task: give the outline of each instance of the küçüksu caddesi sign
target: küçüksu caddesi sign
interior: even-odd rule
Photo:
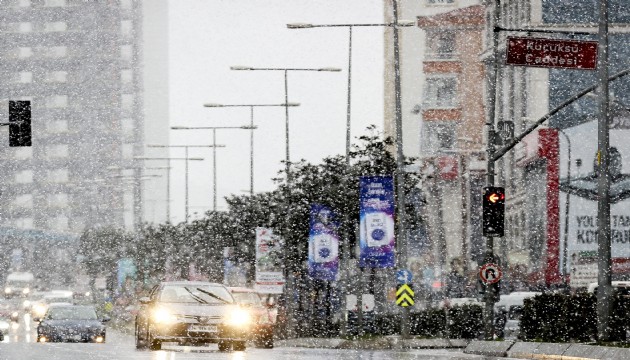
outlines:
[[[597,65],[598,42],[594,41],[559,40],[553,39],[515,37],[507,37],[507,45],[506,64],[513,65],[539,67],[550,67],[570,69],[579,69],[592,70],[596,69]]]

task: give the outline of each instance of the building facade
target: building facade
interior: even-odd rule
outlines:
[[[0,2],[0,25],[2,29],[0,72],[5,80],[1,89],[3,108],[8,109],[7,100],[30,100],[32,104],[33,146],[28,148],[10,148],[6,145],[1,147],[2,213],[0,223],[6,226],[76,233],[93,226],[111,226],[131,228],[143,219],[141,182],[142,170],[138,169],[134,157],[142,154],[145,138],[143,78],[142,69],[142,2],[135,0],[84,1],[80,0],[9,0]]]
[[[549,122],[529,135],[514,149],[506,154],[497,164],[497,185],[506,187],[506,237],[496,244],[495,250],[504,263],[508,277],[524,279],[529,285],[541,288],[563,286],[565,281],[577,288],[597,280],[593,268],[596,245],[588,234],[596,233],[597,227],[592,220],[596,215],[596,201],[588,198],[588,190],[594,182],[594,159],[597,145],[596,126],[598,115],[597,100],[592,96],[585,96],[552,117]],[[523,132],[541,117],[573,95],[596,82],[597,71],[550,68],[535,68],[504,65],[505,60],[502,56],[499,60],[497,88],[496,121],[514,121],[516,134]],[[499,33],[499,54],[505,54],[506,35],[514,35],[540,38],[597,40],[598,3],[591,1],[514,0],[501,2],[499,21],[501,27],[514,29],[533,28],[552,30],[545,34]],[[629,67],[628,26],[630,15],[627,0],[611,0],[610,5],[610,74]],[[630,163],[625,159],[630,149],[625,139],[629,127],[624,125],[628,116],[624,111],[629,101],[627,94],[628,79],[621,79],[611,83],[611,94],[613,98],[611,117],[619,126],[610,126],[611,145],[620,152],[619,175],[630,171]],[[628,278],[628,240],[623,236],[629,229],[624,219],[630,214],[630,201],[619,198],[611,207],[613,234],[614,279]],[[613,187],[622,194],[624,184],[613,181]],[[495,2],[488,1],[487,15],[489,19]],[[571,31],[589,32],[593,35],[576,35]],[[490,52],[486,50],[484,60],[491,61]],[[492,44],[490,32],[485,43]]]

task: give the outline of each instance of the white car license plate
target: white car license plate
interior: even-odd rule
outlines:
[[[190,325],[189,331],[194,332],[217,332],[217,326],[215,325]]]
[[[69,340],[76,341],[80,341],[81,339],[81,335],[70,335],[66,338]]]

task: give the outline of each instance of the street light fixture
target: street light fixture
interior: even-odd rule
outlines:
[[[314,68],[277,68],[273,67],[269,68],[259,68],[244,66],[232,66],[230,70],[261,71],[279,71],[284,72],[285,104],[289,104],[288,95],[288,71],[327,72],[340,72],[341,69],[332,67]],[[292,284],[292,280],[287,262],[288,258],[288,246],[284,246],[286,280],[285,293],[287,308],[287,332],[289,338],[293,337],[294,321],[292,311],[293,304],[290,300],[293,292]],[[286,152],[286,174],[287,192],[291,183],[290,162],[289,129],[289,106],[285,106],[285,130]],[[290,213],[290,205],[287,199],[287,214]],[[289,221],[288,215],[286,220]]]
[[[167,221],[170,222],[170,168],[171,170],[170,162],[174,160],[176,161],[181,160],[186,162],[186,172],[185,176],[186,180],[185,182],[186,190],[186,206],[187,208],[188,184],[188,161],[201,161],[205,158],[191,157],[187,156],[183,158],[173,157],[155,157],[137,156],[132,159],[137,160],[141,160],[145,161],[150,160],[166,160],[168,166],[164,167],[167,171],[167,204],[168,202],[167,211]],[[188,220],[186,217],[186,223]],[[186,213],[188,210],[186,208]]]
[[[188,159],[189,157],[189,148],[209,148],[224,147],[224,145],[218,145],[214,144],[210,145],[170,145],[152,144],[148,144],[147,147],[152,148],[185,148],[185,158]],[[188,179],[188,173],[189,175],[188,166],[188,160],[185,163],[185,222],[188,222],[189,214],[189,202]]]
[[[349,40],[347,101],[346,141],[345,158],[347,168],[350,164],[351,132],[351,92],[352,58],[352,33],[354,27],[394,27],[394,51],[396,110],[397,173],[398,190],[397,195],[397,209],[404,209],[403,179],[404,175],[404,162],[402,158],[402,121],[400,97],[399,58],[398,35],[397,31],[399,27],[413,27],[416,23],[411,20],[398,20],[396,0],[394,3],[394,22],[389,23],[335,24],[288,23],[287,29],[302,29],[321,28],[344,27],[348,28],[349,34]],[[400,230],[397,236],[400,245],[398,260],[402,267],[406,267],[406,242],[404,238],[404,230]],[[346,271],[346,277],[348,276],[350,251],[349,246],[349,235],[345,233],[342,252]],[[349,286],[349,278],[343,282],[342,309],[346,309],[346,296]],[[359,312],[359,325],[362,329],[362,310],[361,293],[357,297]],[[404,229],[404,223],[403,211],[399,212],[399,229]],[[345,322],[346,316],[342,316],[342,334],[347,331]],[[407,327],[403,326],[403,337],[409,337]],[[347,223],[351,221],[346,217],[343,221]],[[405,318],[408,318],[408,313],[405,307]],[[345,182],[351,180],[346,178]]]
[[[219,147],[223,147],[223,145],[216,145],[216,130],[225,129],[236,129],[253,130],[257,128],[256,126],[250,126],[245,125],[241,126],[171,126],[171,130],[192,130],[209,129],[213,131],[212,141],[213,153],[213,211],[216,211],[217,205],[217,185],[216,148]]]
[[[300,103],[273,104],[225,104],[205,103],[204,107],[216,108],[233,107],[250,107],[250,127],[252,131],[250,133],[250,195],[254,195],[254,134],[253,130],[257,128],[254,124],[254,107],[293,107],[300,106]]]

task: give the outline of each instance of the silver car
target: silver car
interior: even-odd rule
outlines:
[[[221,284],[206,282],[164,282],[152,289],[150,296],[140,299],[141,306],[137,315],[135,329],[136,345],[137,349],[149,348],[153,350],[160,350],[163,343],[172,343],[197,345],[211,343],[218,343],[219,351],[227,351],[231,349],[238,351],[245,351],[246,341],[253,329],[252,315],[249,310],[236,304],[229,290]]]

